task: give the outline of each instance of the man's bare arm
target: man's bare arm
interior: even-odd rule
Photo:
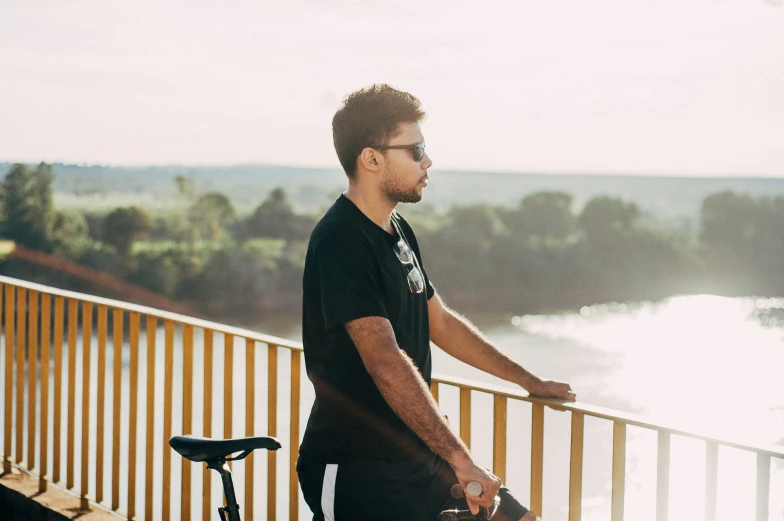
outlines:
[[[385,317],[365,317],[345,323],[345,327],[356,347],[368,372],[387,403],[403,422],[435,452],[450,464],[463,486],[473,480],[479,481],[485,491],[492,493],[483,496],[477,503],[488,507],[500,487],[500,481],[474,462],[466,446],[452,431],[440,414],[425,382],[415,365],[398,345],[391,325]]]
[[[542,380],[500,351],[466,319],[447,307],[437,293],[428,301],[430,333],[431,340],[443,350],[452,356],[470,365],[488,373],[521,386],[531,394],[536,396],[558,398],[566,400],[573,400],[577,397],[566,383]]]

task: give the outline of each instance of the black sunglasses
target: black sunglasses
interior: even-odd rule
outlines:
[[[391,149],[403,149],[410,150],[412,153],[414,161],[418,162],[422,161],[425,154],[425,143],[415,143],[417,144],[405,145],[385,145],[371,146],[370,148],[378,149],[382,150]]]

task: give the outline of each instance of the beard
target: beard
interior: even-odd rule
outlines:
[[[398,203],[418,203],[422,198],[422,194],[417,191],[417,185],[411,186],[407,186],[403,183],[395,170],[389,169],[380,187],[381,191],[392,201]]]

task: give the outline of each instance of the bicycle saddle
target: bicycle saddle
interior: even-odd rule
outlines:
[[[183,457],[191,461],[200,462],[221,459],[229,460],[242,459],[256,449],[276,450],[282,447],[277,439],[272,437],[255,437],[232,439],[214,439],[188,435],[184,436],[174,436],[169,441],[170,446]],[[233,458],[227,457],[238,452],[243,452],[240,456]]]

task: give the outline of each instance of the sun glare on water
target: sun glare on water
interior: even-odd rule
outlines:
[[[578,314],[515,317],[513,324],[528,333],[549,339],[574,341],[597,351],[611,354],[617,361],[616,366],[603,377],[607,392],[624,398],[632,410],[653,420],[720,437],[760,444],[784,444],[784,299],[746,299],[699,295],[674,297],[659,303],[618,304],[584,307]],[[673,435],[671,445],[669,503],[669,521],[704,519],[705,442]],[[755,519],[756,456],[752,453],[720,446],[719,455],[717,520]],[[642,520],[655,519],[656,457],[656,432],[629,428],[627,437],[626,519]],[[773,457],[770,485],[770,520],[784,520],[784,461]],[[584,498],[583,520],[610,519],[608,502]]]

